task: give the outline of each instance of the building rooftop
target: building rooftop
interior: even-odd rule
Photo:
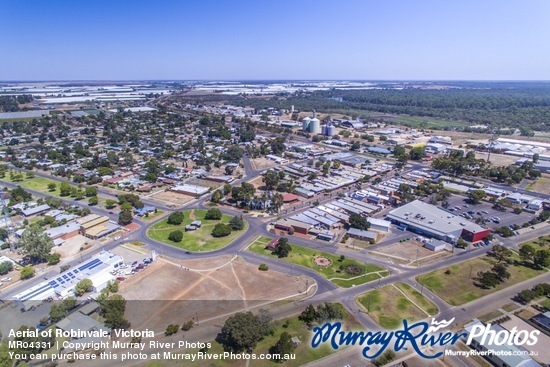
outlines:
[[[472,233],[477,233],[486,229],[475,223],[469,221],[464,218],[430,204],[422,202],[418,199],[389,212],[387,217],[391,219],[395,219],[409,224],[415,227],[420,228],[428,232],[437,233],[444,235],[464,229]]]

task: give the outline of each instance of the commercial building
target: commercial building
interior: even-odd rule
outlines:
[[[121,227],[117,224],[109,221],[109,218],[106,216],[102,216],[94,214],[91,214],[76,220],[80,225],[80,233],[85,236],[92,239],[96,239],[101,238],[105,236],[114,232]]]
[[[274,228],[283,230],[288,231],[292,228],[295,232],[303,234],[308,234],[310,229],[313,227],[311,224],[299,221],[292,219],[282,219],[278,221],[277,221]]]
[[[191,196],[200,196],[208,192],[209,188],[207,187],[189,184],[185,184],[181,185],[175,186],[169,190],[171,191]]]
[[[111,271],[119,268],[123,263],[123,258],[110,252],[102,251],[95,257],[64,272],[52,279],[44,281],[14,296],[13,300],[22,310],[26,310],[41,304],[44,300],[58,298],[65,298],[74,294],[74,289],[77,283],[84,279],[91,279],[93,286],[93,292],[99,292],[106,286],[108,282],[114,279],[114,275],[111,274]]]
[[[459,216],[430,204],[415,200],[388,213],[387,218],[393,223],[399,225],[403,230],[407,229],[413,232],[442,240],[447,242],[454,243],[460,238],[473,242],[484,239],[490,232],[490,230],[482,227]]]
[[[75,236],[79,234],[80,228],[81,228],[79,224],[75,222],[71,222],[64,225],[46,230],[45,233],[53,240],[59,239],[66,240]]]

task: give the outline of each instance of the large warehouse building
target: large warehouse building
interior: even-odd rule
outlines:
[[[45,300],[50,298],[54,299],[59,298],[64,298],[68,296],[74,295],[74,289],[77,283],[84,279],[91,279],[93,286],[93,292],[99,292],[106,286],[109,281],[113,280],[115,276],[111,274],[111,270],[118,269],[123,263],[123,257],[104,251],[93,258],[66,271],[53,278],[40,283],[14,296],[13,300],[22,310],[26,310],[40,304]]]
[[[387,215],[387,219],[398,225],[403,229],[407,229],[413,232],[442,240],[448,242],[455,243],[460,237],[468,241],[475,242],[483,239],[490,233],[489,229],[484,228],[477,224],[469,221],[464,218],[430,204],[417,200],[393,210]]]

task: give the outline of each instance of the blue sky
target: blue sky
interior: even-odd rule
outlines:
[[[550,1],[470,0],[451,1],[429,0],[313,0],[252,0],[108,1],[2,0],[0,7],[0,80],[75,80],[200,79],[326,79],[501,80],[550,80]]]

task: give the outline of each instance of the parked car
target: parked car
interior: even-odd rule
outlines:
[[[1,278],[0,281],[7,282],[11,281],[13,279],[10,277],[3,277],[5,278]]]
[[[126,278],[122,276],[120,276],[116,278],[117,281],[121,281],[121,282],[125,280]]]

